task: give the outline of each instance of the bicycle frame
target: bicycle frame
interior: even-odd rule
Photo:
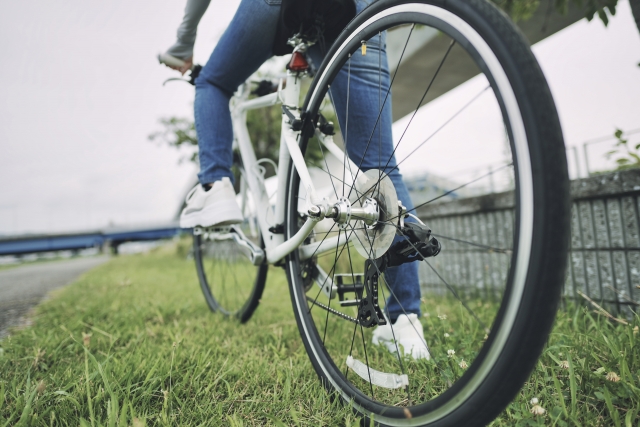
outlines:
[[[285,79],[280,81],[277,92],[249,100],[247,83],[243,86],[240,92],[231,100],[231,111],[234,133],[234,144],[240,151],[250,192],[253,197],[254,206],[265,246],[267,263],[274,264],[281,260],[295,249],[300,247],[300,256],[303,260],[335,248],[339,244],[338,237],[327,238],[321,243],[302,244],[311,233],[319,218],[308,216],[304,224],[296,234],[286,241],[283,234],[270,231],[271,226],[283,224],[285,215],[285,192],[288,170],[292,161],[307,192],[307,207],[322,205],[328,206],[328,201],[319,197],[306,165],[298,144],[300,132],[292,130],[288,116],[283,113],[279,153],[277,187],[275,209],[271,206],[266,189],[258,171],[258,160],[255,155],[246,124],[246,111],[282,104],[290,109],[293,114],[298,117],[301,80],[300,73],[288,71]],[[357,172],[358,168],[333,141],[332,136],[324,136],[318,132],[319,139],[325,148],[339,159],[347,159],[351,173],[358,177],[364,175]],[[342,244],[347,244],[350,240],[343,238]]]

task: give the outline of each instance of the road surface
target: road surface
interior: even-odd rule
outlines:
[[[101,257],[79,258],[62,261],[39,263],[17,267],[0,272],[0,340],[6,336],[10,327],[17,326],[25,322],[25,317],[31,308],[41,302],[50,291],[70,283],[84,272],[103,263],[109,259],[106,255]]]

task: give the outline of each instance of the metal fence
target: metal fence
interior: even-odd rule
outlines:
[[[627,312],[640,304],[640,170],[636,169],[599,175],[571,182],[572,206],[571,249],[563,295],[569,299],[582,299],[580,292],[614,312]],[[432,229],[444,246],[441,254],[420,266],[420,275],[423,292],[445,293],[450,286],[460,293],[488,298],[497,297],[502,291],[509,258],[508,253],[512,245],[514,196],[512,191],[460,200],[430,204],[418,209],[418,214]]]

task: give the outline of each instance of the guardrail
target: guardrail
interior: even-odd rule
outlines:
[[[640,305],[640,168],[599,175],[571,182],[572,209],[571,234],[571,249],[564,291],[565,299],[581,299],[579,291],[616,313],[629,311]],[[464,294],[496,299],[500,293],[506,268],[507,256],[496,249],[511,247],[513,227],[513,191],[427,205],[417,211],[417,215],[431,227],[442,242],[444,251],[430,262],[448,283]],[[422,292],[446,293],[446,284],[423,262],[420,272]],[[474,247],[462,241],[476,243]]]
[[[31,235],[0,238],[0,256],[7,255],[19,255],[66,250],[77,251],[90,248],[109,248],[116,254],[120,245],[127,242],[160,240],[174,237],[183,230],[175,224],[170,224],[166,226],[146,227],[127,229],[117,229],[102,231],[93,231],[81,233],[73,233],[53,235]]]

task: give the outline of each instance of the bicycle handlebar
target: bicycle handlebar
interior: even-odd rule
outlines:
[[[161,64],[169,65],[170,66],[181,67],[185,65],[184,61],[178,58],[168,54],[164,53],[160,53],[156,56]]]
[[[158,61],[162,64],[174,67],[181,67],[185,65],[184,61],[171,55],[164,53],[159,53],[157,56]],[[201,65],[193,64],[190,70],[189,79],[179,78],[171,78],[166,80],[163,84],[163,86],[169,81],[179,80],[195,85],[195,81],[202,67]]]

